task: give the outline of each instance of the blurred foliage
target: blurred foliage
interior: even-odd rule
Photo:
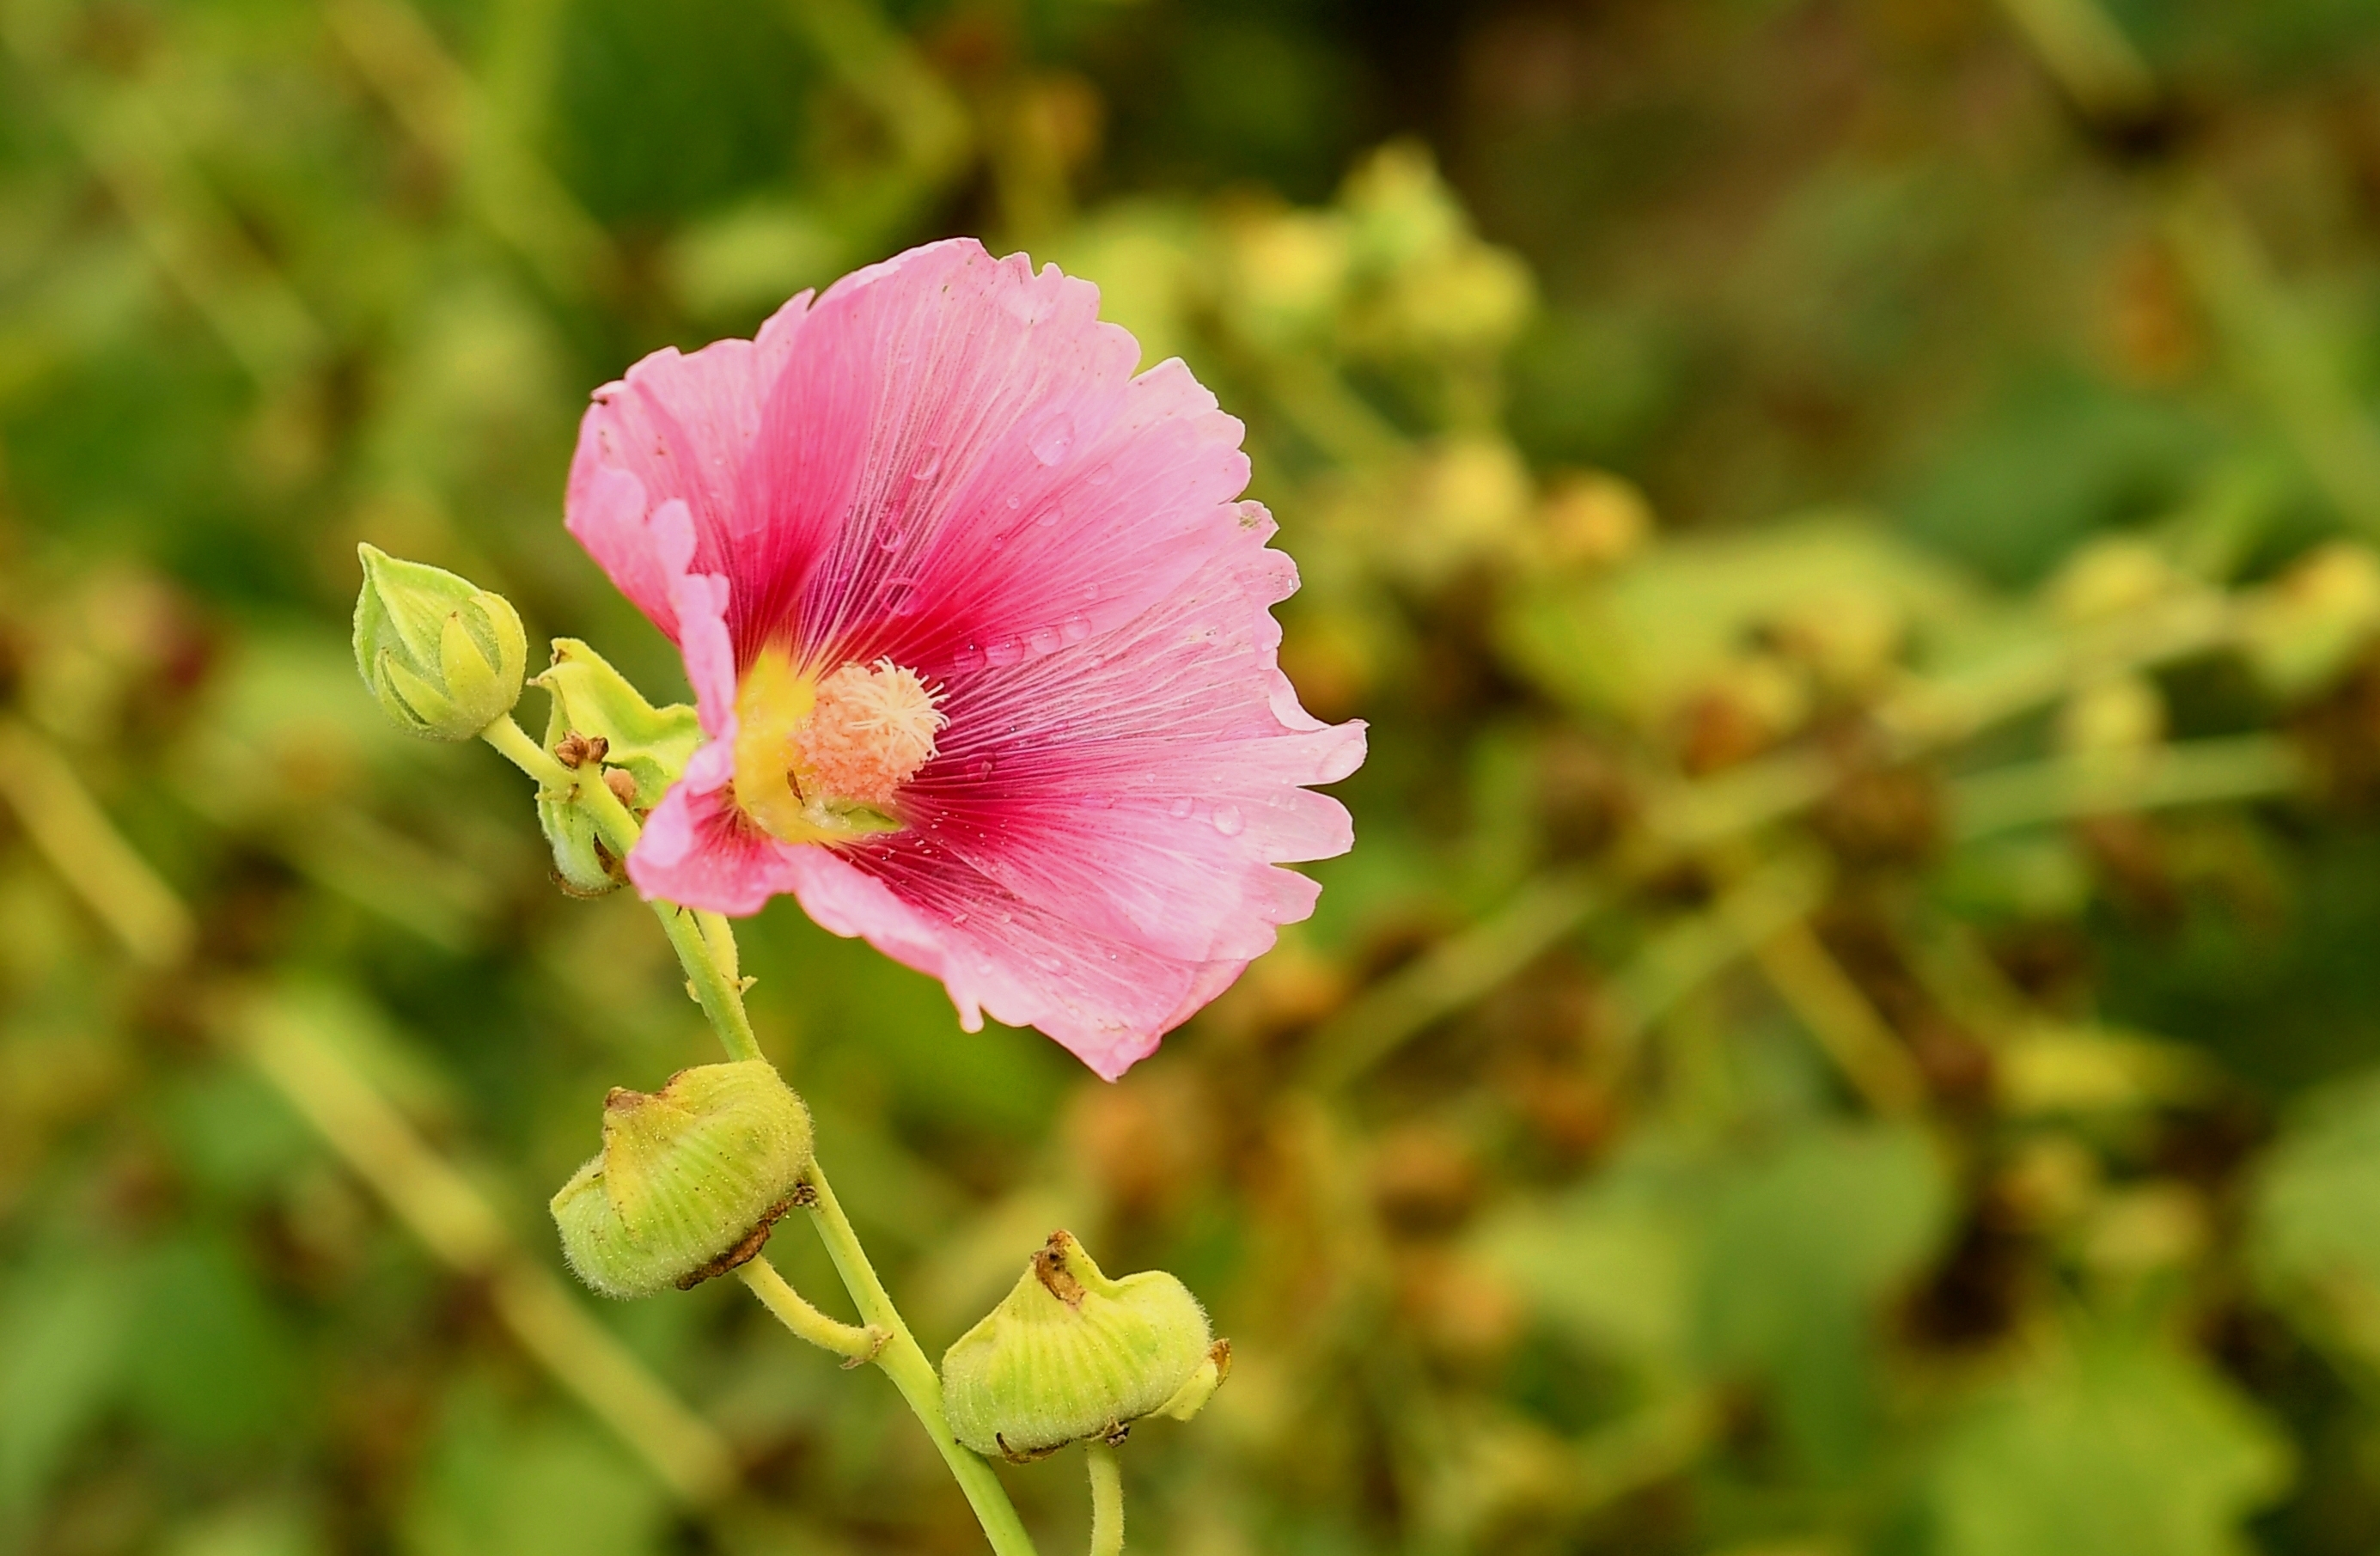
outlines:
[[[2354,1],[1621,0],[1598,6],[1215,0],[0,1],[0,1552],[454,1556],[976,1550],[966,1510],[883,1382],[795,1344],[733,1288],[603,1306],[566,1286],[541,1203],[593,1146],[599,1099],[714,1055],[642,910],[552,891],[524,785],[486,752],[410,743],[372,708],[344,646],[358,539],[469,574],[667,694],[675,660],[561,532],[558,497],[580,395],[647,349],[747,330],[789,292],[941,232],[976,231],[1092,277],[1154,359],[1179,352],[1237,415],[1306,588],[1285,610],[1284,661],[1313,708],[1375,731],[1318,916],[1116,1088],[1030,1033],[959,1034],[937,988],[775,905],[745,936],[762,1038],[816,1110],[821,1149],[929,1351],[986,1311],[1050,1227],[1071,1226],[1111,1270],[1171,1268],[1206,1299],[1239,1365],[1204,1417],[1139,1432],[1126,1455],[1135,1550],[1966,1556],[2365,1552],[2380,1509],[2380,25]],[[1079,1477],[1057,1464],[1002,1472],[1053,1551],[1083,1538]],[[805,1291],[834,1290],[824,1255],[795,1234],[771,1248]]]

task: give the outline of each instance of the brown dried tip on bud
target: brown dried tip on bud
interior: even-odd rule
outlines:
[[[603,775],[605,785],[624,807],[634,808],[638,798],[638,787],[636,778],[625,769],[607,769]]]
[[[565,767],[575,771],[589,762],[601,762],[609,750],[609,740],[601,735],[586,735],[574,730],[567,733],[554,745],[553,753],[557,760]]]

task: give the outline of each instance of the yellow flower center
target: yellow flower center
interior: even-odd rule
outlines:
[[[885,659],[869,665],[849,663],[819,679],[780,650],[763,651],[747,670],[738,687],[735,778],[737,805],[772,836],[793,843],[837,842],[900,827],[886,808],[900,790],[935,754],[935,737],[947,721],[936,707],[939,699],[914,671]]]

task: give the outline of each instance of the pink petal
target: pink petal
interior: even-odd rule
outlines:
[[[1250,503],[1230,545],[1172,595],[1123,628],[1016,667],[955,682],[943,751],[903,796],[902,814],[920,834],[1014,895],[1102,936],[1187,961],[1246,960],[1271,947],[1276,925],[1307,917],[1318,888],[1280,863],[1332,857],[1352,845],[1352,825],[1343,806],[1299,786],[1344,778],[1363,759],[1362,725],[1324,726],[1304,712],[1273,663],[1280,633],[1267,608],[1295,589],[1294,568],[1267,546],[1270,518]]]
[[[598,389],[582,422],[566,498],[566,526],[627,596],[673,638],[676,636],[664,577],[643,564],[636,525],[645,515],[629,511],[618,476],[633,478],[649,512],[675,500],[685,505],[693,522],[699,570],[726,575],[747,589],[757,529],[768,520],[768,504],[751,489],[752,454],[769,393],[802,333],[810,293],[794,298],[763,325],[756,341],[722,340],[686,356],[670,347],[639,360],[622,380]]]
[[[865,871],[853,859],[821,848],[798,850],[796,893],[811,918],[835,933],[861,935],[894,959],[943,979],[966,1030],[978,1030],[985,1013],[1008,1025],[1040,1028],[1111,1081],[1156,1048],[1160,1038],[1232,982],[1245,964],[1184,962],[1099,939],[999,892],[993,884],[924,852],[910,833],[867,852]]]
[[[783,844],[751,828],[722,789],[701,790],[690,782],[673,785],[646,820],[644,830],[625,862],[630,881],[644,897],[739,917],[757,913],[770,898],[794,890],[800,878],[793,857],[811,851]]]

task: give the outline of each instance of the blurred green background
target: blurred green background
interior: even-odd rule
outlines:
[[[0,1553],[552,1556],[978,1550],[966,1509],[885,1381],[796,1344],[733,1283],[621,1306],[567,1285],[542,1201],[594,1147],[600,1098],[713,1055],[648,914],[554,892],[519,777],[482,749],[412,745],[380,721],[345,644],[359,538],[506,590],[538,634],[588,638],[661,697],[684,695],[674,657],[561,531],[560,486],[583,395],[649,349],[747,331],[788,293],[935,235],[969,231],[1092,277],[1154,360],[1179,352],[1247,424],[1257,483],[1305,575],[1281,651],[1311,708],[1374,730],[1318,916],[1116,1088],[1033,1033],[959,1034],[939,988],[774,905],[745,936],[762,1039],[818,1113],[822,1153],[929,1353],[986,1309],[1050,1227],[1074,1228],[1111,1270],[1170,1267],[1208,1300],[1239,1367],[1200,1420],[1147,1427],[1124,1452],[1134,1549],[1186,1555],[1598,1551],[1706,1556],[2346,1556],[2380,1550],[2380,18],[2361,0],[0,0]],[[1081,1470],[1071,1456],[1002,1473],[1052,1552],[1084,1538]],[[845,1313],[815,1240],[789,1226],[771,1249],[802,1288]]]

